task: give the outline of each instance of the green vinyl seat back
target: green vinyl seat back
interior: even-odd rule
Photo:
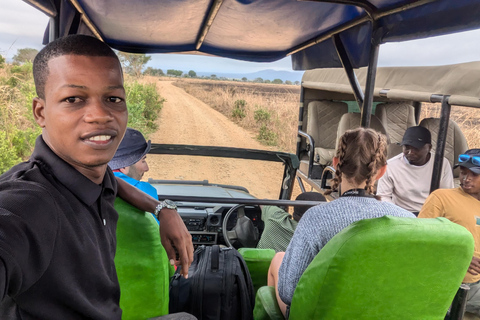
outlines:
[[[271,249],[244,248],[237,249],[244,259],[246,263],[249,270],[254,288],[255,294],[259,288],[263,286],[267,285],[268,274],[268,270],[270,266],[271,261],[275,254],[275,250]]]
[[[170,269],[167,254],[161,243],[158,224],[151,214],[139,210],[117,197],[115,207],[119,215],[117,226],[117,245],[115,263],[121,292],[120,301],[120,306],[123,311],[122,319],[147,319],[168,314],[169,296],[169,275]]]
[[[293,296],[290,312],[290,319],[392,319],[443,319],[466,273],[473,255],[474,243],[472,235],[464,228],[444,218],[425,219],[386,217],[362,220],[354,223],[333,237],[317,255],[307,268],[299,281]],[[272,292],[261,288],[257,294],[259,305],[254,307],[261,309],[258,294]],[[256,310],[254,314],[261,315],[261,310]]]

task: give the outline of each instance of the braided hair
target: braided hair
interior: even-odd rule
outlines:
[[[335,176],[332,180],[332,188],[324,194],[329,194],[334,191],[337,191],[342,179],[346,179],[360,185],[366,181],[365,189],[367,194],[374,194],[374,190],[375,176],[378,170],[386,164],[387,156],[387,146],[386,137],[382,134],[370,128],[359,128],[346,131],[341,137],[339,141],[336,156],[338,159],[338,164],[336,168]]]

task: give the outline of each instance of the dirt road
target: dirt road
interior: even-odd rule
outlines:
[[[223,115],[189,94],[182,89],[175,86],[169,81],[157,81],[157,88],[162,97],[166,99],[158,122],[159,130],[150,136],[151,141],[158,143],[232,147],[269,150],[269,148],[260,144],[255,138],[254,134],[236,125]],[[207,180],[214,183],[237,185],[245,187],[256,197],[261,198],[278,199],[283,171],[283,165],[279,163],[245,160],[238,160],[218,158],[153,155],[148,155],[148,160],[150,171],[146,173],[144,179],[152,178],[157,179],[180,180]]]

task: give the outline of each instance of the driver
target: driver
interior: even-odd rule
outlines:
[[[257,247],[261,249],[273,249],[277,252],[285,251],[302,216],[311,206],[295,206],[294,209],[293,216],[281,208],[274,206],[261,206],[262,210],[262,220],[265,224],[263,232]],[[322,202],[326,201],[325,197],[321,194],[317,192],[306,192],[299,194],[295,200],[314,201]]]

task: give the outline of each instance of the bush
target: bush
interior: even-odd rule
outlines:
[[[259,133],[257,137],[258,140],[263,143],[270,146],[274,146],[277,145],[277,136],[275,132],[270,129],[265,125],[262,125],[260,128]]]
[[[270,120],[271,116],[271,115],[269,111],[261,107],[257,107],[257,110],[254,111],[254,119],[258,122],[267,122]]]
[[[238,118],[242,119],[246,117],[246,107],[247,103],[245,100],[241,99],[242,100],[236,100],[234,103],[234,107],[232,113],[232,117],[234,118]]]
[[[129,117],[128,126],[137,129],[146,135],[156,130],[158,127],[155,122],[158,117],[158,114],[163,106],[165,99],[161,98],[157,92],[155,84],[141,84],[136,81],[132,83],[125,83],[127,107],[129,112]]]

